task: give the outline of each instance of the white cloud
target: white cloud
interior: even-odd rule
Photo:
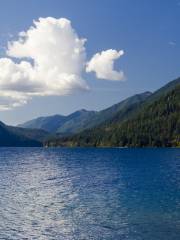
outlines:
[[[92,58],[87,64],[86,68],[86,72],[94,72],[96,73],[96,77],[100,79],[111,80],[123,80],[124,78],[124,74],[122,71],[118,71],[114,70],[114,61],[119,58],[124,54],[124,52],[123,50],[117,51],[112,49],[108,49],[110,50],[103,51],[100,53],[96,53]]]
[[[31,98],[27,96],[29,95],[22,94],[19,92],[10,91],[6,91],[0,90],[0,111],[8,110],[12,108],[18,107],[27,103],[27,100]]]
[[[34,21],[34,25],[29,28],[26,32],[19,32],[18,40],[9,42],[6,51],[6,58],[0,58],[0,110],[4,110],[13,108],[27,103],[28,100],[35,96],[63,95],[68,94],[76,90],[88,90],[89,88],[86,82],[82,77],[82,73],[85,71],[86,65],[86,52],[85,45],[86,39],[81,39],[71,25],[71,23],[68,19],[62,18],[58,19],[50,17],[45,18],[41,18],[37,21]],[[118,52],[115,50],[108,50],[94,56],[89,63],[86,72],[95,71],[98,78],[110,79],[115,80],[119,80],[123,78],[123,73],[114,71],[113,68],[114,60],[120,57],[123,53],[123,51]]]
[[[0,94],[2,99],[2,93],[6,93],[10,99],[10,104],[13,108],[12,100],[16,99],[17,103],[14,105],[23,104],[27,101],[21,101],[22,98],[27,99],[35,95],[64,95],[76,89],[88,89],[86,82],[82,79],[81,75],[85,65],[86,55],[84,44],[86,40],[84,39],[80,39],[74,29],[73,29],[69,20],[63,18],[59,19],[49,17],[47,18],[40,18],[39,21],[34,21],[34,26],[30,27],[26,32],[20,32],[18,41],[13,41],[8,44],[7,55],[9,58],[0,58],[0,87],[1,91]],[[19,64],[10,58],[14,58],[20,59]],[[17,100],[17,95],[21,95],[21,99]],[[10,108],[8,105],[3,108]]]

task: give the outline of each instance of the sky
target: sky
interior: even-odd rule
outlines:
[[[66,115],[80,109],[95,110],[100,110],[110,106],[132,95],[146,91],[154,91],[168,82],[180,76],[180,33],[179,29],[180,15],[180,0],[104,0],[100,1],[94,0],[37,0],[26,1],[22,0],[1,0],[0,5],[0,120],[8,124],[15,125],[37,117],[58,114]]]

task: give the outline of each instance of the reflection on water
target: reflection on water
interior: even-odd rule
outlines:
[[[102,239],[112,240],[116,239],[139,240],[167,240],[179,240],[180,234],[180,151],[176,149],[85,149],[78,148],[74,149],[11,148],[1,148],[0,154],[0,239],[40,239],[44,240],[48,239],[65,239],[69,240],[74,239],[93,239],[97,240]]]

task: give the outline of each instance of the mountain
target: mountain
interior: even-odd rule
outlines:
[[[34,129],[42,129],[49,132],[56,132],[56,131],[60,125],[62,125],[65,121],[66,117],[61,115],[53,115],[55,116],[41,117],[37,118],[29,121],[22,124],[18,125],[18,127]]]
[[[159,89],[152,93],[143,100],[145,101],[142,101],[134,105],[129,107],[125,112],[118,112],[114,117],[110,119],[109,123],[117,123],[123,120],[126,120],[131,118],[139,112],[137,111],[141,111],[142,108],[147,105],[154,102],[156,100],[165,95],[176,87],[180,84],[180,78],[174,79],[176,80],[171,81]]]
[[[1,122],[0,123],[0,146],[41,146],[45,140],[45,145],[52,146],[180,146],[180,78],[178,78],[153,93],[147,92],[141,94],[137,94],[124,100],[119,103],[99,112],[95,111],[88,111],[83,109],[75,112],[67,116],[57,115],[46,117],[41,117],[25,123],[17,127],[8,126]],[[55,138],[52,134],[56,133]]]
[[[17,126],[24,128],[38,129],[42,129],[49,132],[50,133],[55,133],[63,135],[67,135],[78,132],[81,128],[82,129],[86,128],[86,125],[89,120],[94,116],[96,112],[94,111],[88,111],[83,109],[78,111],[77,111],[67,116],[57,115],[45,117],[40,117],[36,119],[34,119],[19,125]]]
[[[88,111],[83,109],[78,111],[77,111],[71,114],[66,117],[66,122],[65,120],[64,124],[60,125],[56,132],[60,135],[69,135],[80,132],[81,131],[89,127],[90,121],[96,116],[96,112],[94,111]]]
[[[151,102],[152,102],[162,96],[163,96],[172,90],[180,84],[180,78],[178,78],[176,79],[172,81],[171,81],[156,91],[146,100],[150,103]]]
[[[152,94],[134,108],[130,108],[123,117],[122,111],[120,111],[111,119],[100,125],[91,129],[86,130],[81,133],[68,137],[52,139],[45,143],[49,146],[106,146],[137,147],[152,146],[163,147],[180,146],[180,78],[169,83]],[[129,117],[127,117],[127,112],[130,112]]]
[[[14,127],[8,126],[1,122],[0,123],[0,146],[7,147],[38,147],[43,145],[43,141],[47,135],[46,131],[29,129],[28,130],[21,128]]]
[[[135,109],[138,104],[142,102],[152,94],[150,92],[146,92],[144,93],[135,95],[126,99],[125,100],[106,109],[98,112],[99,111],[88,111],[83,109],[75,112],[67,116],[58,115],[46,117],[42,117],[32,120],[18,126],[25,128],[42,129],[47,131],[51,133],[55,133],[60,136],[65,136],[74,134],[93,127],[98,125],[109,119],[110,119],[114,116],[119,112],[122,112],[123,116],[121,117],[124,117],[129,109],[129,108],[134,109]]]

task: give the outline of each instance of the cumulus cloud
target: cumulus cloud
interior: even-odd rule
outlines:
[[[3,111],[8,110],[12,108],[18,107],[27,103],[27,101],[29,98],[28,96],[23,94],[19,92],[7,91],[2,91],[1,89],[0,94],[0,111]]]
[[[86,40],[84,39],[80,39],[74,29],[73,29],[69,20],[63,18],[59,19],[49,17],[47,18],[40,18],[39,21],[34,21],[34,26],[30,27],[26,32],[21,32],[17,41],[9,42],[7,50],[7,58],[0,58],[0,80],[1,98],[6,92],[6,96],[11,98],[9,107],[15,107],[12,104],[12,99],[17,101],[15,105],[24,104],[26,100],[34,95],[62,95],[67,94],[76,89],[89,89],[86,83],[81,76],[85,65],[86,55],[84,44]],[[19,63],[10,58],[14,58],[21,59]],[[17,98],[17,95],[22,96]]]
[[[28,100],[35,96],[65,95],[77,90],[88,90],[89,88],[86,82],[82,77],[83,72],[95,71],[98,78],[110,79],[115,80],[120,80],[123,76],[123,72],[116,72],[113,68],[114,60],[120,57],[123,53],[122,51],[118,52],[115,50],[108,50],[96,55],[91,59],[86,68],[86,52],[85,45],[86,39],[80,38],[74,29],[72,28],[71,23],[68,19],[62,18],[58,19],[50,17],[45,18],[40,18],[26,31],[20,32],[17,40],[9,42],[6,51],[6,58],[0,58],[0,110],[4,110],[19,106],[27,103]]]
[[[114,61],[119,58],[124,54],[124,52],[123,50],[117,51],[112,49],[108,49],[110,50],[103,51],[100,53],[96,53],[92,58],[87,64],[86,68],[86,72],[94,72],[96,73],[96,77],[100,79],[111,80],[122,80],[124,79],[124,75],[123,71],[118,71],[114,70]]]

